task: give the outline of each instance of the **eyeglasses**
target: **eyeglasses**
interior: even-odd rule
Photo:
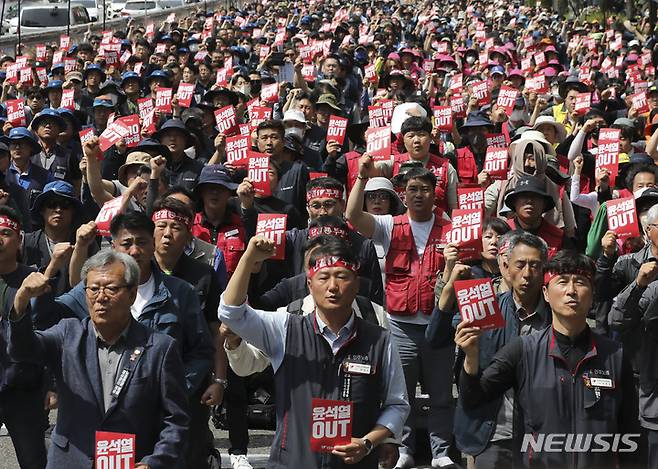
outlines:
[[[385,192],[369,192],[367,193],[366,194],[366,198],[373,201],[378,200],[385,201],[383,200],[388,200],[389,196],[389,194]]]
[[[319,210],[323,208],[326,210],[330,210],[336,206],[337,202],[336,200],[327,200],[323,202],[314,202],[310,204],[309,205],[310,208],[314,210]]]
[[[97,298],[101,292],[107,293],[105,294],[110,297],[117,295],[121,289],[132,287],[129,285],[126,284],[122,285],[117,285],[95,286],[89,286],[84,288],[88,296],[93,299]]]

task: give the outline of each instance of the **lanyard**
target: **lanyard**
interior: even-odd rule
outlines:
[[[123,366],[122,370],[119,374],[114,384],[111,394],[113,399],[117,399],[121,393],[129,377],[136,367],[142,355],[143,355],[144,347],[136,347],[130,354],[129,358],[128,356],[129,350],[124,351],[121,358],[121,363]]]

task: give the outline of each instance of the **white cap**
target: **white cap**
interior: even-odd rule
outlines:
[[[294,121],[306,124],[307,121],[303,112],[298,110],[292,109],[290,109],[284,113],[283,120],[283,122],[290,121]]]
[[[400,134],[402,125],[409,117],[420,117],[426,120],[427,116],[427,112],[420,104],[414,103],[403,103],[394,108],[391,120],[391,130],[393,134]]]

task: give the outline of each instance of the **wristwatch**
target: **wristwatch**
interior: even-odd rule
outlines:
[[[373,443],[367,438],[363,438],[362,441],[366,450],[366,456],[370,454],[373,451],[374,447]]]
[[[222,385],[225,390],[228,386],[228,380],[223,378],[218,378],[213,372],[212,377],[212,381],[214,384],[218,384]]]

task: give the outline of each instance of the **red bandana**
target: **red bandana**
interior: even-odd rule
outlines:
[[[9,218],[5,216],[0,216],[0,228],[8,228],[12,230],[18,234],[20,234],[20,224]]]
[[[339,200],[343,199],[343,189],[333,189],[320,187],[316,187],[307,191],[306,198],[308,202],[314,199],[319,198],[327,198]]]
[[[348,237],[348,233],[345,229],[337,227],[326,226],[322,227],[316,226],[308,229],[308,238],[311,239],[321,235],[329,235],[338,237],[347,241]]]
[[[545,272],[544,277],[544,285],[546,286],[555,278],[561,275],[578,275],[586,277],[592,283],[592,276],[591,272],[578,270],[576,271],[559,273],[555,271],[549,271]]]
[[[358,267],[356,264],[348,262],[341,258],[336,256],[327,256],[316,259],[314,266],[310,267],[308,273],[308,277],[311,278],[321,269],[339,267],[345,268],[355,273],[358,271]]]
[[[152,221],[155,222],[162,220],[173,220],[178,222],[182,224],[190,231],[192,226],[192,221],[190,218],[177,214],[170,210],[166,209],[162,209],[152,214]]]

